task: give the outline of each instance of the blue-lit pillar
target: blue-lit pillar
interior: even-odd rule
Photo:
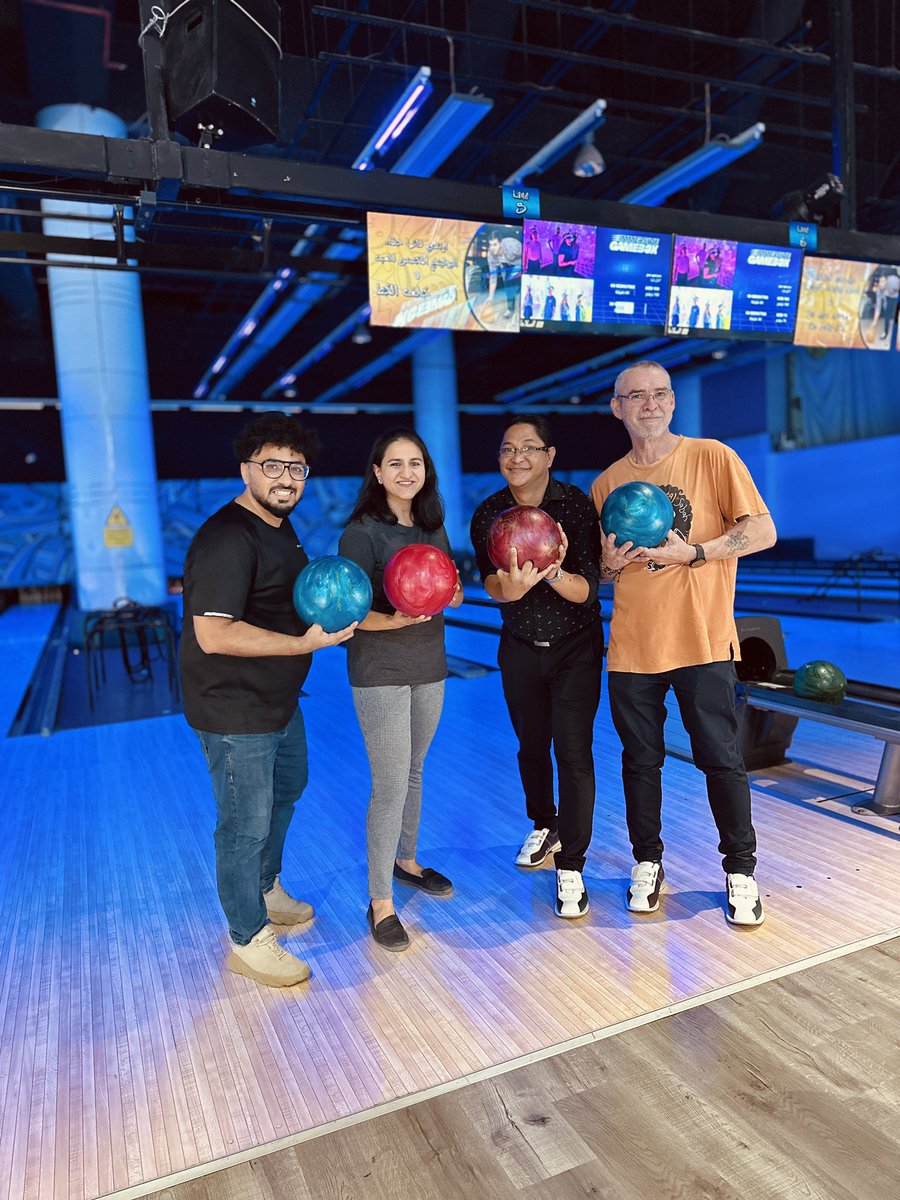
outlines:
[[[85,611],[110,607],[117,598],[126,597],[145,605],[160,605],[166,596],[165,566],[151,426],[146,353],[139,276],[133,272],[54,267],[47,271],[79,607]],[[114,240],[113,209],[109,205],[43,200],[44,230],[49,235]],[[112,113],[80,104],[48,106],[37,115],[41,128],[124,138],[125,124]],[[74,215],[95,217],[93,221],[65,219]],[[85,257],[74,261],[104,261]]]
[[[670,427],[672,432],[679,435],[691,437],[702,437],[702,397],[701,378],[695,374],[683,374],[672,380],[675,394],[675,409]]]
[[[452,333],[446,332],[419,346],[413,353],[413,395],[415,428],[427,445],[436,467],[440,489],[445,503],[447,535],[454,550],[468,548],[468,515],[463,508],[462,474],[455,353]]]

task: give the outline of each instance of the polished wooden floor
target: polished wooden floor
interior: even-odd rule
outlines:
[[[896,1123],[900,1100],[900,1036],[896,998],[900,945],[897,939],[548,1059],[206,1177],[153,1193],[152,1200],[569,1200],[597,1197],[630,1200],[868,1200],[900,1193]]]
[[[586,870],[592,910],[581,922],[560,922],[551,911],[553,871],[522,872],[510,862],[524,828],[513,746],[496,673],[448,683],[446,710],[427,768],[421,858],[453,876],[456,896],[446,901],[403,895],[401,912],[416,944],[400,957],[382,953],[366,938],[363,828],[368,775],[339,650],[319,655],[304,702],[312,749],[312,781],[291,831],[284,874],[286,884],[316,904],[318,920],[288,943],[313,964],[311,983],[281,992],[263,989],[224,970],[226,941],[215,893],[211,844],[212,802],[200,752],[182,720],[175,717],[5,741],[0,793],[0,907],[5,915],[5,952],[0,960],[0,1196],[5,1200],[83,1200],[119,1192],[144,1196],[188,1173],[212,1169],[407,1100],[573,1045],[593,1042],[744,985],[900,931],[896,870],[900,821],[854,813],[874,784],[881,744],[812,725],[798,728],[792,765],[753,777],[767,923],[757,931],[734,930],[723,921],[721,872],[701,781],[689,764],[672,758],[666,768],[667,897],[659,913],[636,921],[622,907],[630,857],[624,834],[616,743],[604,705],[597,725],[598,801],[595,839]],[[491,634],[451,634],[453,652],[486,661]],[[880,626],[879,668],[900,662],[900,626]],[[804,1046],[810,1032],[802,1022],[792,1035]],[[25,688],[8,674],[3,689]]]

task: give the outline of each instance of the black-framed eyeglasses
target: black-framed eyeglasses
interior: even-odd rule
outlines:
[[[531,456],[540,453],[549,453],[550,446],[537,446],[529,444],[518,447],[512,445],[504,444],[499,449],[499,456],[501,460],[508,460],[518,455]]]
[[[625,394],[621,394],[617,393],[617,398],[627,400],[633,403],[642,403],[647,399],[648,395],[651,396],[653,401],[659,404],[664,403],[672,393],[671,387],[657,388],[650,393],[638,390]]]
[[[249,459],[243,461],[260,467],[265,477],[273,480],[281,477],[287,468],[291,478],[297,481],[302,481],[308,478],[310,470],[308,464],[302,462],[268,459],[261,461]]]

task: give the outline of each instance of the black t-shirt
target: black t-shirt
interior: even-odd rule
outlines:
[[[192,728],[222,734],[253,734],[274,732],[287,726],[296,709],[299,692],[311,666],[311,655],[250,657],[204,653],[195,639],[192,616],[223,616],[271,631],[300,636],[308,629],[292,607],[293,581],[309,560],[288,518],[277,529],[232,500],[201,525],[189,548],[184,568],[184,618],[180,656],[185,715]]]
[[[517,601],[502,603],[499,607],[504,627],[520,638],[554,643],[602,619],[597,598],[601,546],[599,521],[591,500],[576,486],[564,484],[551,477],[540,507],[564,528],[569,544],[563,567],[565,571],[581,575],[588,583],[589,595],[581,605],[561,596],[546,582],[539,583]],[[506,486],[486,499],[476,510],[471,521],[470,534],[482,582],[497,571],[487,552],[487,539],[492,523],[499,514],[517,503]]]
[[[443,614],[437,614],[427,622],[390,630],[358,630],[347,644],[349,682],[354,687],[430,684],[445,679],[447,674]],[[394,611],[383,590],[384,566],[395,552],[406,545],[424,543],[435,546],[450,556],[450,546],[444,527],[430,533],[417,526],[410,527],[381,521],[367,515],[348,525],[340,540],[340,553],[358,563],[367,573],[373,584],[373,611],[392,615]]]

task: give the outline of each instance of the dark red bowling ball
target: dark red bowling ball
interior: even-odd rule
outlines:
[[[510,550],[515,545],[520,568],[526,561],[531,561],[536,569],[543,570],[557,560],[559,554],[560,538],[556,522],[543,510],[534,506],[518,505],[501,512],[492,524],[487,541],[487,552],[494,565],[500,570],[508,571],[510,566]]]
[[[422,543],[414,543],[397,550],[387,562],[384,572],[383,585],[386,596],[397,611],[409,616],[432,616],[443,610],[452,599],[458,584],[457,570],[449,556],[437,547]]]

